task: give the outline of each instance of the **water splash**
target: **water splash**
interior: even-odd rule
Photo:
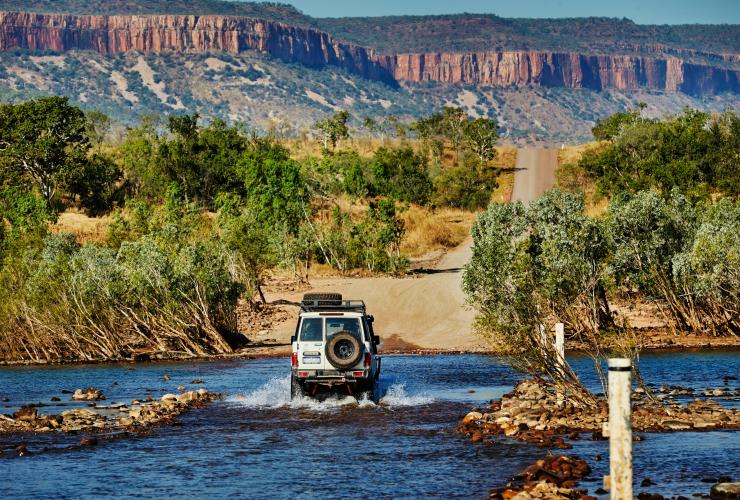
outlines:
[[[389,386],[380,399],[379,404],[383,406],[394,407],[420,406],[432,403],[435,399],[430,396],[422,394],[416,395],[410,395],[407,391],[405,383],[394,383],[393,385]]]
[[[381,407],[404,407],[425,405],[435,401],[432,397],[425,395],[409,395],[405,383],[394,383],[386,388],[381,385],[378,390],[381,395],[377,404],[364,394],[359,400],[354,397],[337,395],[320,400],[309,397],[301,397],[291,400],[290,393],[290,376],[273,378],[252,392],[243,394],[239,393],[227,399],[227,402],[250,408],[257,408],[272,409],[285,407],[323,411],[352,406],[362,408]]]

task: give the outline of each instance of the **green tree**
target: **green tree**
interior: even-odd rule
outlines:
[[[95,110],[93,111],[85,112],[86,123],[86,133],[91,143],[99,147],[110,132],[111,128],[111,120],[109,116],[102,112]]]
[[[0,143],[2,147],[0,162],[5,184],[12,177],[11,182],[22,182],[29,181],[38,187],[47,204],[51,205],[60,188],[63,188],[70,172],[84,168],[90,147],[90,143],[86,132],[87,124],[84,113],[80,109],[69,105],[67,97],[49,97],[16,104],[0,104]]]
[[[374,176],[373,185],[378,194],[383,194],[402,201],[411,202],[424,205],[429,202],[433,188],[432,183],[427,172],[426,161],[424,157],[415,153],[411,147],[406,146],[396,149],[381,148],[376,151],[370,166]]]
[[[339,141],[349,138],[349,129],[347,125],[350,116],[348,112],[344,111],[338,111],[332,116],[316,122],[314,127],[320,134],[324,150],[328,150],[331,143],[331,149],[335,149]]]
[[[256,218],[259,222],[273,227],[283,223],[287,224],[292,234],[298,230],[301,221],[307,214],[306,206],[309,200],[309,194],[299,166],[294,160],[290,159],[288,151],[278,144],[265,140],[255,140],[253,146],[243,154],[237,166],[238,172],[243,180],[248,206],[252,208]]]
[[[605,118],[598,120],[592,130],[594,137],[598,140],[614,140],[626,128],[638,122],[641,114],[637,111],[628,111],[626,112],[618,112]]]
[[[495,147],[498,140],[498,128],[494,120],[487,118],[478,118],[465,122],[463,129],[464,140],[467,147],[477,155],[482,165],[492,161],[495,157],[496,153]]]

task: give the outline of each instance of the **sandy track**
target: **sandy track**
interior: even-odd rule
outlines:
[[[469,237],[465,242],[442,257],[435,268],[413,277],[405,278],[380,277],[366,278],[329,278],[312,280],[312,292],[334,291],[342,293],[346,298],[363,299],[376,319],[376,330],[383,340],[384,350],[409,350],[418,349],[448,351],[470,351],[485,350],[485,345],[471,332],[475,312],[464,304],[465,297],[461,289],[462,270],[472,254],[472,241]],[[525,202],[535,199],[554,184],[557,155],[555,150],[525,149],[518,152],[513,199]],[[287,321],[278,324],[265,336],[282,343],[288,341],[295,326],[294,317]],[[303,292],[267,293],[267,299],[271,302],[281,300],[298,302]]]

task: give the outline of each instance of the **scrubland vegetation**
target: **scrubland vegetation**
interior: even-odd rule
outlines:
[[[477,329],[499,349],[511,355],[520,366],[535,372],[554,366],[545,356],[553,354],[537,332],[563,321],[569,336],[583,343],[596,358],[609,346],[628,355],[638,344],[626,317],[615,315],[610,305],[617,301],[632,303],[654,303],[675,333],[740,335],[740,207],[738,203],[740,172],[740,121],[734,113],[712,116],[688,110],[683,114],[663,121],[643,120],[638,112],[618,114],[599,122],[593,130],[598,143],[585,148],[560,172],[559,187],[531,205],[492,203],[473,225],[474,253],[464,275],[464,290],[479,312]],[[588,214],[585,191],[605,201],[599,215]]]
[[[186,356],[228,352],[244,341],[236,330],[235,307],[240,298],[257,308],[264,299],[261,288],[268,271],[282,268],[302,281],[313,264],[343,272],[360,269],[370,272],[403,273],[411,256],[457,245],[464,239],[473,210],[486,207],[497,184],[496,152],[497,128],[491,119],[470,119],[460,110],[451,108],[409,125],[366,122],[366,127],[380,138],[374,148],[354,149],[347,113],[340,112],[315,124],[315,142],[319,150],[311,152],[301,140],[287,140],[274,131],[261,135],[218,120],[202,124],[196,115],[146,116],[114,143],[108,140],[111,123],[103,113],[84,113],[63,98],[53,97],[0,106],[2,189],[0,196],[2,281],[0,356],[38,361],[66,359],[115,359],[147,352]]]

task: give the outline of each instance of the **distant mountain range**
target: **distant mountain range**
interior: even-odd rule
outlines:
[[[686,105],[715,110],[737,106],[740,93],[740,25],[643,26],[624,19],[506,19],[491,15],[473,15],[317,19],[282,4],[175,0],[0,0],[0,98],[17,99],[39,93],[62,92],[86,106],[102,106],[124,122],[140,111],[175,111],[185,107],[212,117],[227,107],[229,119],[248,119],[263,127],[280,118],[300,126],[333,109],[346,108],[354,114],[416,116],[450,103],[467,107],[471,114],[495,115],[511,138],[517,141],[546,140],[585,139],[596,112],[608,112],[634,104],[636,96],[650,105],[649,112],[660,115]],[[526,121],[515,115],[536,115],[532,107],[545,105],[561,112],[563,125],[552,119]],[[212,92],[197,96],[195,64],[211,65],[202,75]],[[266,113],[245,112],[257,92],[274,107]],[[89,66],[98,60],[97,76],[83,77],[85,70],[66,75],[65,67]],[[280,86],[295,88],[299,94],[281,97]],[[316,82],[323,79],[340,82],[322,89]],[[183,79],[193,78],[193,84],[174,92]],[[152,93],[154,108],[141,106]],[[365,95],[371,87],[378,100]],[[413,104],[423,93],[426,103]],[[150,70],[141,72],[141,60]]]

